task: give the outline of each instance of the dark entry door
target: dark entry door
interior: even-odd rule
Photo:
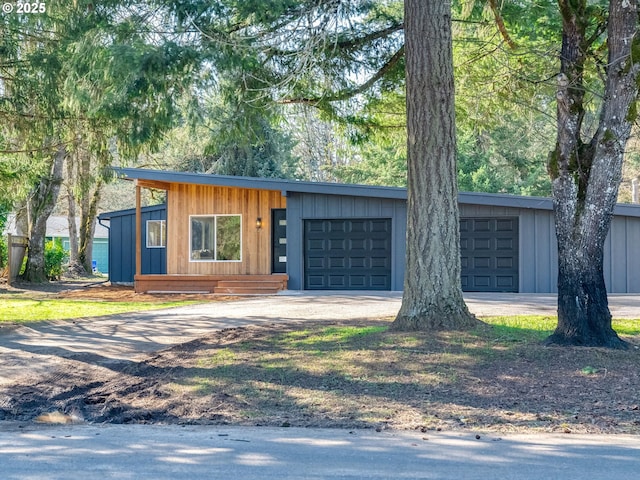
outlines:
[[[461,273],[462,287],[463,291],[490,292],[518,292],[519,288],[518,273],[518,217],[497,217],[495,218],[464,218],[460,219]]]
[[[272,273],[286,273],[287,252],[286,235],[286,209],[272,209]]]
[[[304,278],[305,289],[316,290],[391,290],[391,219],[324,219],[324,220],[305,220]]]

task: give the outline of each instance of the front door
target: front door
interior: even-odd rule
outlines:
[[[286,273],[287,252],[286,245],[286,209],[272,209],[272,273]]]

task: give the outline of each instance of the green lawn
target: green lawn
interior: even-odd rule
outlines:
[[[48,299],[36,300],[26,299],[0,298],[0,322],[26,322],[83,318],[165,308],[196,303],[192,301],[154,303],[142,302],[113,302],[78,300]]]

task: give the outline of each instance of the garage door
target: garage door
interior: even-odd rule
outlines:
[[[501,218],[461,218],[460,223],[462,278],[462,291],[517,292],[519,287],[518,280],[518,217],[503,217]]]
[[[391,290],[391,219],[327,219],[325,220],[305,220],[305,247],[304,251],[305,289],[314,290]]]

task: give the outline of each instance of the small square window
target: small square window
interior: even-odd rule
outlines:
[[[146,224],[147,225],[146,234],[146,244],[147,248],[166,248],[166,220],[148,220]]]

